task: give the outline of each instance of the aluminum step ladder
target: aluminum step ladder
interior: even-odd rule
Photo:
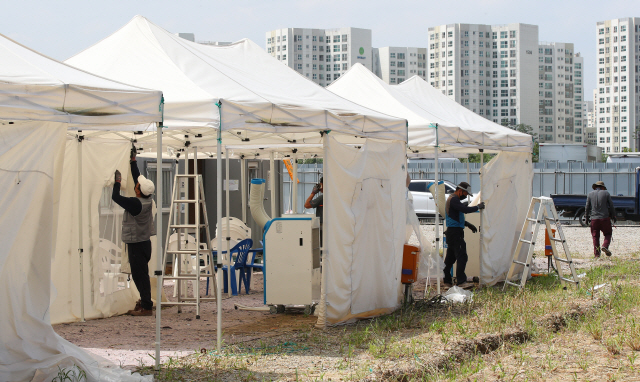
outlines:
[[[163,260],[165,265],[169,258],[177,268],[169,275],[165,275],[165,267],[163,267],[163,280],[176,280],[177,301],[162,302],[163,305],[177,305],[179,314],[182,310],[182,306],[194,305],[196,309],[196,319],[200,319],[200,302],[205,301],[215,301],[217,297],[217,289],[213,287],[213,297],[201,297],[199,292],[202,278],[212,278],[212,285],[216,286],[216,276],[212,260],[212,251],[210,245],[211,241],[203,185],[202,176],[194,174],[175,174],[169,218],[169,228],[164,246],[165,250]],[[187,236],[193,234],[195,241],[195,248],[182,248],[182,238]],[[178,239],[176,243],[176,248],[169,249],[170,238],[173,233],[178,233]],[[195,214],[193,223],[189,222],[188,210],[190,205],[195,205]],[[195,199],[188,199],[189,180],[193,181]],[[185,285],[192,281],[194,287],[190,297],[187,293]],[[183,181],[185,198],[181,198],[180,193]],[[206,240],[201,240],[201,232],[204,228]],[[177,211],[187,211],[182,213]]]
[[[503,291],[510,285],[515,286],[521,289],[525,286],[533,256],[535,244],[539,231],[540,225],[544,223],[547,234],[550,239],[551,247],[559,278],[562,284],[566,283],[573,283],[579,286],[579,282],[566,240],[563,232],[553,200],[548,197],[533,197],[514,253],[513,261],[504,284]],[[524,266],[522,273],[520,282],[516,283],[511,281],[517,265]],[[524,244],[528,245],[527,257],[525,262],[519,261],[519,255]],[[569,264],[571,272],[571,278],[564,277],[562,269],[561,263]],[[561,243],[565,254],[565,258],[559,257],[556,242]],[[526,233],[531,232],[528,228],[533,224],[533,234],[530,240],[526,240]],[[552,233],[552,223],[555,227],[559,237],[555,238]],[[537,218],[533,218],[536,206],[538,206]]]

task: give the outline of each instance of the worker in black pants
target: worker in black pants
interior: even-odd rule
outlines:
[[[447,229],[445,233],[448,247],[445,259],[444,277],[443,280],[445,286],[451,287],[453,283],[451,273],[454,264],[457,262],[456,273],[456,284],[464,288],[472,285],[467,282],[465,271],[468,258],[464,236],[464,227],[468,227],[473,233],[477,232],[477,228],[473,225],[465,221],[465,213],[472,213],[485,208],[484,201],[472,207],[462,203],[460,199],[466,199],[471,193],[471,186],[466,182],[461,182],[447,200],[445,209]]]
[[[126,243],[132,278],[140,294],[140,299],[133,310],[129,310],[127,314],[134,316],[152,316],[153,303],[151,299],[151,290],[148,266],[152,250],[150,237],[154,231],[153,202],[151,196],[155,190],[153,182],[140,175],[136,160],[136,150],[134,146],[131,152],[130,163],[132,178],[135,185],[136,197],[125,197],[120,195],[121,173],[116,169],[115,176],[115,182],[113,188],[112,199],[125,210],[122,226],[122,240]]]

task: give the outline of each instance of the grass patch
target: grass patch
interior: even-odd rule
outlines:
[[[240,347],[227,346],[223,354],[198,354],[165,362],[160,372],[141,367],[140,372],[153,373],[158,381],[215,380],[359,380],[364,379],[444,381],[463,380],[541,380],[558,378],[561,372],[566,380],[613,380],[637,373],[640,361],[636,359],[640,348],[640,318],[637,311],[640,306],[640,261],[614,259],[609,263],[586,270],[579,289],[569,285],[565,291],[555,276],[532,278],[524,289],[493,287],[483,288],[474,292],[473,303],[451,305],[435,302],[421,302],[403,307],[391,314],[351,325],[319,331],[312,328]],[[598,363],[616,365],[611,371],[605,367],[595,368]],[[310,356],[314,362],[301,360]],[[278,362],[289,366],[280,368]]]

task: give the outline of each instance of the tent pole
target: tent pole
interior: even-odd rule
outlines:
[[[226,190],[226,204],[225,208],[226,216],[226,250],[228,262],[228,285],[229,297],[233,296],[232,295],[231,282],[231,264],[232,260],[230,250],[230,216],[229,183],[229,151],[228,147],[225,147],[225,168]]]
[[[216,303],[217,307],[217,327],[216,331],[217,339],[217,351],[219,355],[221,351],[222,327],[222,280],[223,276],[222,271],[222,237],[221,233],[222,213],[222,194],[221,175],[222,171],[221,160],[222,160],[221,145],[222,116],[221,115],[221,99],[216,105],[219,111],[219,127],[217,137],[217,176],[216,195],[217,199],[216,203],[217,223],[218,232],[217,235],[217,275],[216,279],[217,285]]]
[[[479,278],[481,286],[483,282],[482,279],[483,274],[482,270],[483,258],[483,222],[484,224],[483,217],[483,210],[480,210],[479,243],[479,270],[480,274]],[[480,169],[479,173],[480,183],[480,198],[479,202],[481,202],[483,197],[482,193],[483,189],[483,177],[484,155],[484,149],[479,149],[480,155]],[[484,145],[484,133],[483,135],[483,147]]]
[[[241,155],[240,166],[241,164],[241,194],[242,202],[241,200],[242,210],[242,220],[245,225],[247,221],[246,206],[247,202],[246,197],[247,199],[246,184],[247,186],[246,179],[246,171],[245,167],[246,163],[245,160],[244,155]]]
[[[328,242],[326,232],[324,225],[326,221],[326,209],[323,208],[320,234],[322,235],[321,240],[321,278],[321,302],[320,300],[321,307],[320,312],[316,326],[320,323],[322,328],[326,328],[327,304],[326,293],[328,273],[327,251],[325,246]],[[327,145],[328,133],[325,133],[322,140],[323,142],[323,175],[329,175],[329,167],[326,159],[328,156],[328,147]],[[327,190],[323,190],[323,197],[326,191]],[[328,202],[329,198],[327,198]]]
[[[200,228],[201,220],[204,220],[200,214],[201,210],[200,201],[200,181],[198,167],[198,151],[197,146],[194,146],[194,180],[193,184],[194,188],[194,198],[196,202],[194,206],[194,221],[196,225],[194,234],[195,238],[196,250],[197,250],[195,271],[198,276],[196,278],[196,285],[194,289],[194,295],[196,302],[196,319],[200,319],[200,279],[201,281],[200,272],[200,252],[199,252],[201,240],[201,230]]]
[[[270,173],[269,186],[271,190],[270,196],[271,198],[271,219],[278,217],[275,211],[276,207],[275,198],[275,166],[274,153],[272,150],[270,153]]]
[[[78,131],[78,159],[77,163],[78,175],[78,234],[79,246],[78,250],[79,254],[80,280],[80,308],[81,322],[85,322],[84,307],[84,280],[83,267],[84,269],[83,260],[83,195],[82,158],[82,142],[84,138],[81,131]]]
[[[298,196],[297,198],[298,190],[298,172],[297,155],[293,153],[292,158],[292,176],[293,174],[292,183],[292,190],[291,194],[292,200],[292,214],[298,214],[297,204]]]
[[[439,209],[436,203],[435,218],[435,250],[436,256],[437,292],[438,296],[441,292],[440,287],[440,280],[443,275],[441,274],[442,272],[439,268],[440,263],[438,259],[440,250],[440,237],[439,226],[440,222],[439,215]],[[434,148],[434,166],[435,194],[434,199],[437,204],[438,199],[439,187],[438,188],[439,176],[438,145],[438,127],[436,123],[436,145]]]
[[[155,272],[156,280],[156,332],[155,355],[155,369],[160,370],[160,355],[161,333],[161,301],[163,281],[162,263],[164,256],[162,244],[163,216],[162,217],[163,208],[162,156],[162,122],[157,124],[157,159],[156,182],[156,205],[157,209],[156,224],[156,241],[157,268]]]

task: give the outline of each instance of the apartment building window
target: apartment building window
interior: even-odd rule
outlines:
[[[287,59],[287,55],[285,54],[282,55],[282,60],[286,60]]]
[[[298,70],[302,70],[302,64],[298,63],[300,64],[297,64],[297,68]]]
[[[349,35],[343,34],[342,37],[342,42],[347,42],[347,36]]]
[[[501,31],[500,34],[500,38],[502,39],[507,38],[508,34],[508,32],[506,31]]]
[[[317,45],[313,45],[312,49],[313,51],[317,51]]]
[[[333,40],[334,44],[336,42],[340,42],[340,35],[336,35],[334,37],[333,35]]]
[[[396,71],[395,69],[391,69],[390,71],[390,75],[396,75]],[[431,76],[431,78],[434,78],[434,74],[432,71]]]
[[[333,59],[334,63],[336,61],[340,61],[340,54],[335,54],[337,55],[333,55]]]
[[[348,68],[348,63],[343,63],[342,66],[342,70],[347,70]]]
[[[348,50],[347,45],[348,44],[342,44],[342,51],[345,52]]]
[[[333,76],[334,80],[338,79],[340,76],[340,74],[339,73],[335,73]]]
[[[398,61],[397,66],[400,67],[405,67],[405,62],[403,61]]]
[[[501,41],[500,44],[500,48],[508,48],[508,41]]]
[[[340,64],[334,64],[334,66],[333,70],[336,71],[340,71]]]
[[[340,52],[340,45],[333,45],[333,52]]]
[[[346,54],[342,54],[342,61],[347,61],[348,59],[348,55]]]
[[[317,55],[313,55],[312,58],[313,61],[316,61],[317,59]]]
[[[397,59],[400,60],[404,60],[405,58],[405,53],[397,53]]]

